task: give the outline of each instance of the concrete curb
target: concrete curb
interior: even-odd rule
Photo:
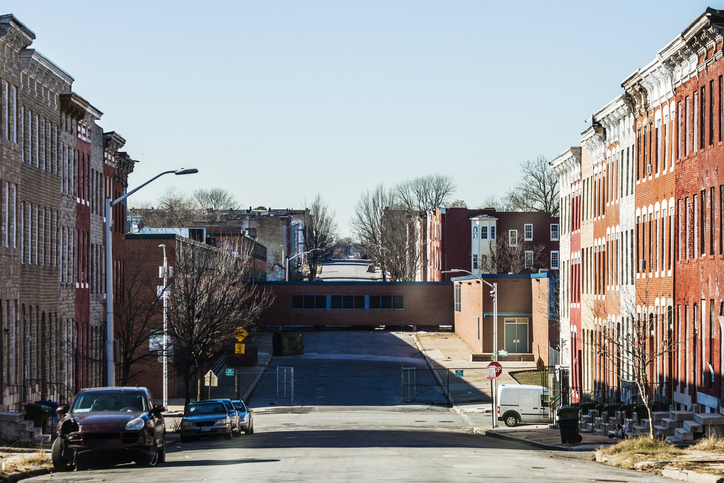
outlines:
[[[724,478],[711,474],[698,473],[690,470],[684,470],[674,467],[667,466],[662,471],[662,475],[665,477],[681,481],[685,481],[695,483],[720,483],[724,482]]]
[[[51,472],[48,470],[43,468],[41,469],[31,470],[22,472],[12,473],[7,475],[3,477],[0,481],[4,482],[13,483],[28,478],[48,474]]]
[[[555,445],[551,445],[537,442],[500,433],[490,430],[486,430],[483,434],[490,437],[506,440],[514,441],[527,444],[533,446],[543,449],[551,450],[556,451],[568,451],[571,449],[564,447]]]

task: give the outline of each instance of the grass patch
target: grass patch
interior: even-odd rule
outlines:
[[[524,385],[542,385],[545,381],[545,379],[542,379],[540,371],[522,371],[520,372],[509,373],[519,384]]]
[[[690,447],[691,450],[702,451],[720,454],[724,454],[724,438],[716,435],[711,435],[713,436],[706,437],[700,440],[694,445]]]
[[[3,463],[3,469],[0,474],[5,474],[16,471],[25,471],[42,468],[50,469],[52,462],[47,452],[41,451],[35,453],[30,453],[18,455],[16,454],[4,454],[0,455]]]
[[[634,464],[643,461],[663,461],[673,459],[684,452],[660,439],[652,439],[642,436],[638,437],[624,440],[615,445],[605,448],[600,449],[601,454],[608,456],[615,466],[624,467],[633,467]]]

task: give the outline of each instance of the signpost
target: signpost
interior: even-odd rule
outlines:
[[[232,368],[226,368],[225,373],[226,376],[234,376],[235,370]]]
[[[493,361],[488,364],[487,368],[487,377],[491,382],[491,388],[492,398],[491,402],[492,406],[491,410],[492,416],[492,420],[493,428],[495,428],[496,411],[495,402],[497,396],[493,387],[493,382],[502,372],[502,368],[501,364],[495,361]]]
[[[218,386],[218,378],[212,370],[210,370],[205,374],[204,378],[204,382],[207,387],[208,387],[209,395],[209,400],[211,397],[211,387],[215,387]]]

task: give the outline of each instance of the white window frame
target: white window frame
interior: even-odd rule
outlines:
[[[525,251],[524,254],[525,265],[525,269],[531,269],[533,266],[533,251]]]
[[[488,226],[486,225],[482,225],[480,231],[480,238],[484,240],[488,239]]]
[[[550,240],[553,241],[558,241],[560,238],[560,227],[558,223],[552,223],[550,226]]]
[[[473,239],[477,239],[478,237],[478,226],[476,225],[474,225],[472,231],[472,237]]]
[[[518,231],[514,229],[510,229],[512,230],[509,230],[509,246],[514,247],[518,245]],[[515,243],[512,242],[515,241]]]
[[[560,258],[559,251],[551,251],[550,256],[550,268],[556,270],[560,269],[559,268],[560,262]]]
[[[479,269],[479,265],[478,254],[472,254],[472,266],[473,270],[477,270]]]
[[[532,241],[533,239],[533,224],[524,224],[524,240],[527,241]],[[530,234],[527,233],[530,228]]]

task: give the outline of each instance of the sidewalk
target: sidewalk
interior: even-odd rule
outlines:
[[[606,437],[582,433],[583,441],[575,445],[562,444],[559,430],[550,428],[546,425],[523,425],[510,428],[503,425],[493,429],[491,411],[492,394],[490,381],[487,377],[486,368],[489,362],[472,362],[472,350],[456,333],[439,333],[417,332],[414,338],[443,389],[446,387],[447,378],[450,377],[449,398],[454,410],[464,415],[474,423],[476,432],[499,438],[518,440],[540,447],[561,450],[591,451],[603,445],[617,442]],[[498,384],[518,384],[509,373],[524,370],[535,370],[536,366],[535,362],[516,362],[502,361],[503,372],[497,379]],[[463,370],[463,377],[454,377],[454,370]]]

